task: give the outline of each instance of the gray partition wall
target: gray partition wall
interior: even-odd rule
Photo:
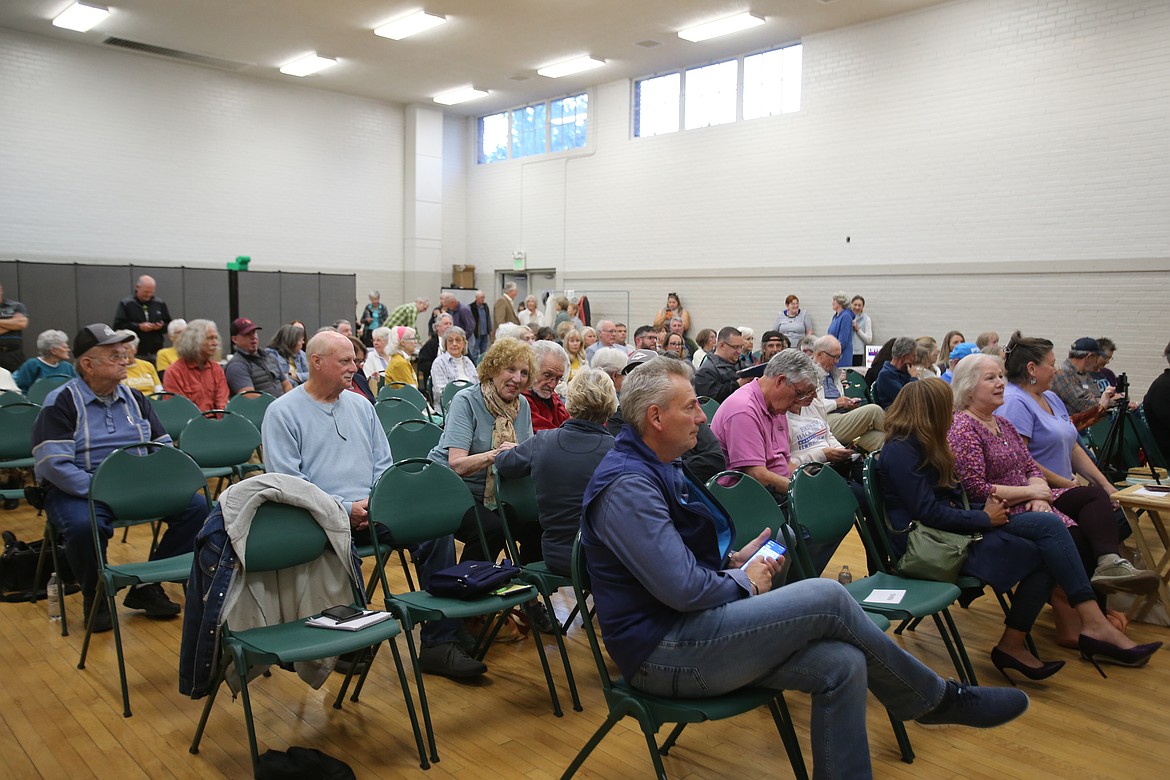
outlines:
[[[229,272],[225,270],[137,265],[95,265],[0,261],[0,285],[4,286],[5,297],[20,301],[28,308],[30,323],[23,340],[26,357],[35,356],[36,335],[49,328],[63,330],[71,338],[81,326],[95,322],[112,323],[119,300],[133,293],[134,282],[142,273],[152,275],[157,281],[156,297],[166,302],[172,317],[212,319],[220,329],[225,355],[229,350]],[[238,274],[240,315],[250,318],[263,327],[262,344],[266,344],[279,326],[295,318],[304,322],[310,337],[319,327],[341,318],[354,319],[356,303],[356,276],[349,274],[319,274],[251,271]]]

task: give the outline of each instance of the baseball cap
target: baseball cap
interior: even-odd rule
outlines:
[[[973,354],[981,354],[981,350],[975,343],[969,342],[962,342],[954,347],[949,356],[949,360],[959,360]]]
[[[783,341],[784,339],[783,335],[778,331],[772,330],[765,331],[761,339],[761,345],[772,341]]]
[[[119,334],[107,325],[103,323],[96,323],[84,327],[74,338],[72,350],[75,358],[79,358],[86,352],[94,347],[125,343],[133,340],[134,336],[130,334]]]
[[[644,349],[637,349],[630,353],[628,357],[626,366],[622,369],[622,375],[627,374],[635,368],[645,362],[653,358],[658,356],[656,352]]]
[[[1089,337],[1085,337],[1076,340],[1070,348],[1075,351],[1094,353],[1102,356],[1105,352],[1102,350],[1098,341],[1094,338]]]
[[[254,324],[250,319],[241,317],[232,321],[230,328],[230,336],[246,335],[252,333],[253,331],[263,329]]]

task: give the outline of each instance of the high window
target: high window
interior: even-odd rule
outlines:
[[[638,80],[634,84],[634,135],[640,137],[729,123],[799,111],[801,99],[802,46],[798,44],[782,48]]]
[[[588,93],[574,95],[533,104],[478,118],[478,162],[482,164],[554,152],[563,152],[585,147],[587,138]]]

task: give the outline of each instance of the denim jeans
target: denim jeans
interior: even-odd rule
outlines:
[[[670,697],[710,697],[751,685],[782,690],[797,690],[812,694],[812,739],[816,777],[866,778],[871,776],[869,748],[866,736],[866,688],[897,718],[907,720],[922,716],[940,703],[945,689],[945,680],[892,642],[869,618],[841,585],[829,579],[806,580],[681,618],[642,665],[630,684],[652,694]]]
[[[454,539],[451,535],[414,545],[408,546],[418,577],[420,589],[425,590],[433,573],[456,564]],[[424,648],[456,641],[462,622],[452,619],[423,622],[420,632],[420,643]],[[380,543],[391,547],[397,546],[390,531],[385,525],[375,524]],[[369,530],[355,532],[354,536],[356,544],[369,544]]]
[[[1051,595],[1051,586],[1053,581],[1064,589],[1071,605],[1093,600],[1095,596],[1073,539],[1058,516],[1045,512],[1025,512],[1010,517],[1009,522],[998,530],[1031,540],[1036,544],[1044,563],[1043,567],[1021,581],[1013,598],[1013,607],[1007,623],[1009,627],[1026,631],[1030,630],[1031,624]],[[1026,626],[1018,625],[1014,619],[1017,609],[1024,615],[1030,612],[1031,617]]]
[[[479,335],[471,336],[469,347],[469,355],[474,362],[478,362],[478,359],[490,348],[490,334]]]
[[[88,500],[68,494],[51,486],[45,497],[45,509],[48,520],[52,523],[65,545],[67,558],[84,595],[94,595],[98,580],[98,566],[93,544],[90,522]],[[183,512],[162,519],[167,528],[150,560],[165,558],[193,551],[194,540],[209,512],[205,497],[201,491],[193,496],[187,508]],[[95,509],[104,556],[107,543],[113,534],[113,514],[100,502]]]

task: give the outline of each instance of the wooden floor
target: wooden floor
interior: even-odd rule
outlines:
[[[240,703],[223,694],[217,702],[199,756],[187,751],[203,703],[179,695],[176,673],[181,620],[155,621],[121,610],[134,717],[122,718],[111,633],[97,636],[85,671],[75,668],[82,640],[80,596],[66,598],[73,629],[66,639],[48,619],[45,604],[0,604],[0,692],[0,778],[241,778],[251,774]],[[547,644],[566,714],[554,718],[531,641],[492,648],[487,677],[468,685],[428,676],[427,683],[442,761],[424,774],[419,768],[397,680],[387,654],[382,654],[360,701],[337,711],[330,706],[343,677],[335,674],[320,691],[312,691],[291,674],[278,671],[251,686],[262,748],[315,747],[350,763],[358,777],[556,778],[604,718],[605,708],[583,632],[577,625],[569,633],[570,651],[585,711],[572,712],[553,642]],[[1051,618],[1046,611],[1035,631],[1043,656],[1070,662],[1050,683],[1024,683],[1033,705],[1025,717],[995,731],[931,730],[908,724],[917,759],[911,766],[900,762],[885,713],[871,698],[868,731],[876,778],[1166,778],[1170,761],[1170,726],[1165,705],[1170,698],[1170,652],[1159,653],[1145,670],[1108,667],[1109,680],[1102,680],[1089,664],[1053,644]],[[672,778],[789,777],[787,760],[769,716],[762,710],[725,722],[690,726],[665,762]],[[605,778],[646,777],[651,767],[641,735],[628,719],[617,727],[588,760],[579,776]],[[991,598],[955,613],[981,682],[1001,683],[986,654],[1000,630],[1002,616]],[[945,676],[953,674],[933,626],[895,640]],[[42,522],[24,506],[0,515],[0,526],[27,540],[39,537]],[[808,697],[793,693],[788,699],[806,758],[811,765]],[[112,560],[130,560],[143,554],[147,533],[140,528],[127,545],[110,543]],[[842,562],[864,571],[860,545],[851,537],[828,570],[834,573]],[[1142,625],[1130,630],[1137,641],[1170,640],[1170,629]],[[573,605],[569,595],[556,600],[562,618]]]

